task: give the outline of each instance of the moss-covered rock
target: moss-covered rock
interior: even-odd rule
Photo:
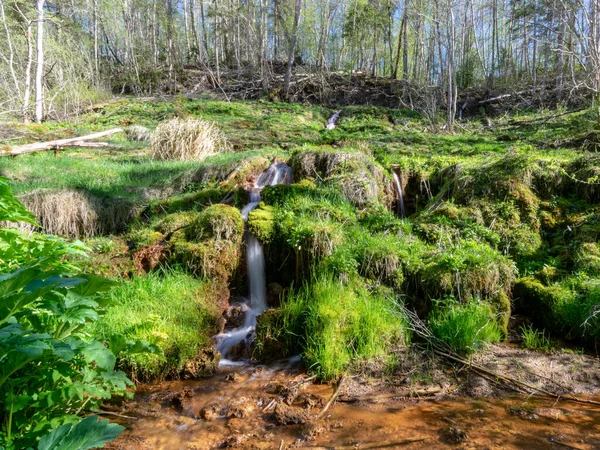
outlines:
[[[273,237],[275,230],[275,211],[274,207],[261,203],[258,208],[255,209],[249,213],[247,224],[249,230],[261,243],[266,244],[270,243]]]
[[[183,212],[173,213],[166,216],[162,219],[154,226],[154,230],[165,235],[170,235],[178,230],[183,229],[191,225],[195,221],[198,216],[198,212],[189,211],[187,212]]]
[[[202,211],[192,223],[186,228],[185,233],[187,239],[196,242],[208,239],[213,239],[218,242],[224,240],[229,241],[235,244],[240,244],[243,236],[244,228],[244,223],[240,211],[236,208],[222,204],[217,204],[209,207]]]
[[[209,188],[200,190],[197,192],[181,195],[171,197],[167,199],[157,202],[151,206],[151,211],[157,214],[163,213],[164,212],[168,214],[192,210],[199,211],[206,207],[219,202],[225,197],[226,193],[223,189],[217,188]]]
[[[244,230],[244,224],[239,210],[229,206],[220,204],[211,206],[200,213],[190,225],[173,233],[170,242],[171,248],[170,257],[171,263],[179,263],[196,275],[211,278],[216,278],[223,281],[228,280],[234,270],[238,267],[241,256],[241,246]]]
[[[370,157],[359,151],[323,149],[319,150],[299,151],[294,153],[290,161],[295,179],[299,180],[307,178],[323,180],[326,184],[337,187],[353,205],[362,208],[380,201],[390,204],[392,200],[390,196],[390,190],[385,187],[389,182],[380,166]]]

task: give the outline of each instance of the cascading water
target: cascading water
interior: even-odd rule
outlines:
[[[340,115],[341,111],[342,110],[337,110],[339,111],[335,111],[333,115],[328,119],[328,123],[327,128],[328,130],[332,130],[336,128],[336,122]]]
[[[405,210],[403,195],[402,186],[398,176],[396,172],[393,172],[393,177],[395,184],[398,196],[397,203],[398,213],[402,219],[406,217]]]
[[[222,356],[220,364],[225,365],[240,364],[232,359],[231,350],[243,343],[250,344],[254,337],[257,318],[267,307],[266,291],[265,262],[263,250],[257,238],[251,233],[246,230],[245,237],[248,284],[249,288],[249,298],[241,305],[245,315],[243,324],[239,327],[215,336],[215,346]],[[265,186],[291,183],[291,168],[283,162],[276,162],[260,175],[250,193],[250,201],[242,210],[242,215],[244,222],[248,220],[249,213],[258,206],[261,200],[260,193]]]

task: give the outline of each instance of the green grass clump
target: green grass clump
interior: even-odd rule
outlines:
[[[145,341],[158,347],[164,354],[119,354],[121,367],[127,372],[144,379],[152,379],[178,375],[186,362],[194,358],[197,352],[210,344],[210,339],[217,329],[218,310],[205,293],[205,283],[178,270],[166,270],[134,278],[123,282],[110,293],[112,304],[101,319],[93,324],[91,334],[97,339],[109,343],[124,338],[129,341]]]
[[[288,350],[302,349],[305,362],[309,370],[323,379],[331,379],[346,371],[352,362],[378,357],[382,357],[389,353],[394,344],[405,343],[408,337],[405,319],[394,300],[377,293],[371,292],[358,280],[354,280],[347,284],[342,284],[330,274],[322,273],[303,285],[300,289],[291,291],[282,306],[282,320],[286,334],[283,338]]]
[[[474,299],[466,304],[462,304],[452,299],[448,299],[444,302],[439,302],[429,316],[429,326],[433,334],[457,353],[464,355],[470,354],[482,348],[485,344],[499,342],[502,337],[502,331],[497,323],[492,310],[489,304]]]
[[[528,349],[532,350],[541,351],[548,351],[553,349],[553,346],[548,336],[546,336],[546,331],[544,330],[540,331],[536,329],[531,325],[527,326],[521,326],[521,335],[522,341],[521,346]]]

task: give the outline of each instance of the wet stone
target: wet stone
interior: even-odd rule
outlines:
[[[227,309],[224,316],[226,323],[226,328],[233,329],[241,327],[244,323],[246,312],[243,306],[239,305],[234,305]]]
[[[211,421],[216,419],[222,415],[222,408],[220,404],[214,402],[207,405],[200,410],[198,414],[198,418],[207,421]]]
[[[219,352],[214,347],[209,347],[200,350],[193,359],[186,363],[182,372],[182,379],[197,379],[212,376],[217,369],[220,358]]]
[[[240,398],[232,401],[229,405],[227,413],[227,418],[246,418],[250,416],[254,409],[254,406],[250,400],[245,397]]]
[[[464,430],[459,427],[450,427],[444,431],[443,436],[444,440],[448,442],[455,443],[461,443],[468,439],[468,435]]]
[[[277,424],[282,425],[300,424],[305,423],[308,419],[308,415],[307,411],[302,408],[294,406],[289,406],[283,403],[281,403],[276,406],[274,413],[274,418]]]
[[[186,408],[188,404],[190,399],[193,397],[193,393],[192,389],[186,387],[181,391],[177,393],[173,396],[171,400],[171,404],[178,410],[182,410]]]

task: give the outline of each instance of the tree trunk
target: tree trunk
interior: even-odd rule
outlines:
[[[43,116],[43,104],[44,100],[43,85],[44,52],[43,45],[43,40],[44,8],[45,0],[36,0],[37,16],[37,62],[35,78],[35,118],[37,123],[41,123]]]
[[[291,75],[297,40],[297,35],[301,12],[302,4],[302,0],[297,0],[293,27],[291,37],[290,48],[289,48],[287,65],[284,80],[284,89],[286,96],[289,94],[290,82]]]

